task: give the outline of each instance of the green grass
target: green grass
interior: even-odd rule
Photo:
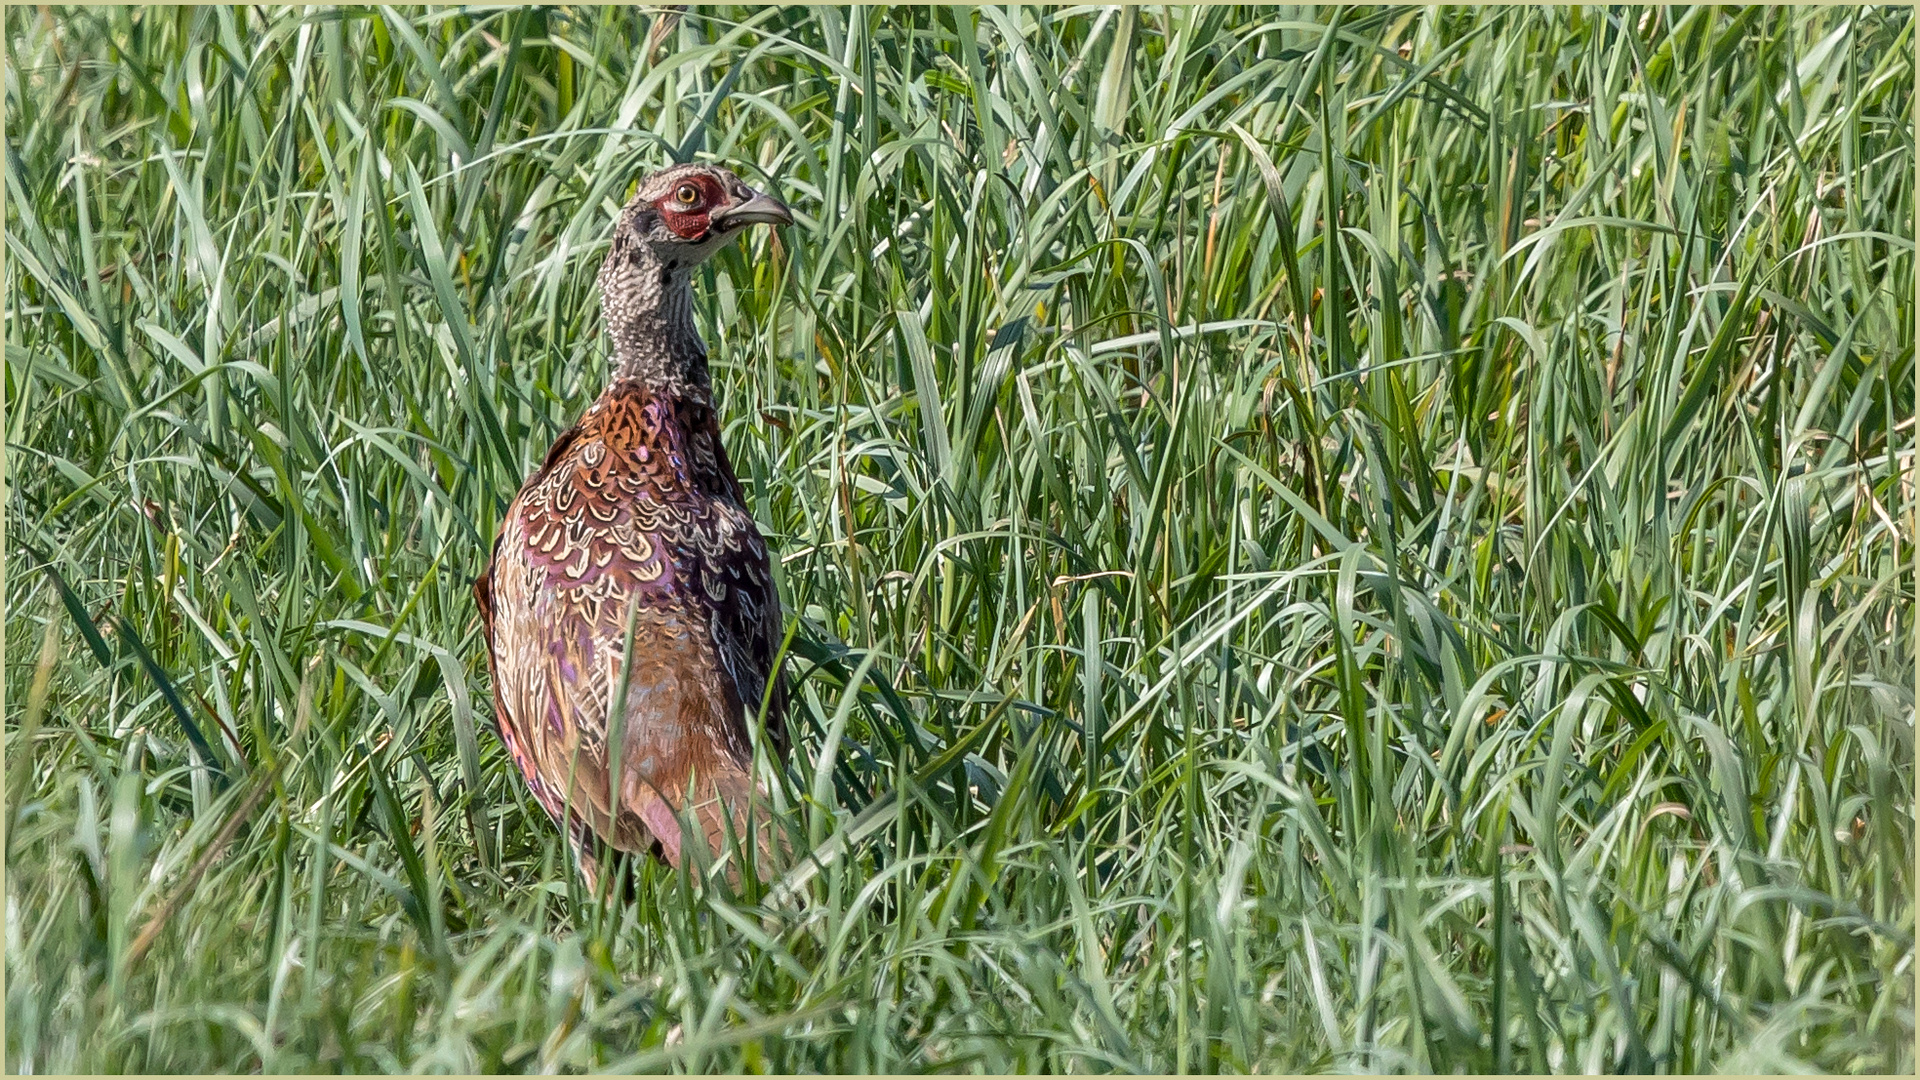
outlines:
[[[767,1070],[1913,1070],[1913,736],[1914,38],[1910,9],[697,9],[648,49],[653,10],[322,11],[252,8],[37,10],[6,9],[7,776],[6,1065],[12,1071]],[[797,746],[778,799],[799,848],[839,853],[789,895],[651,869],[623,908],[579,897],[559,842],[496,742],[469,582],[518,483],[606,378],[592,275],[629,184],[679,151],[722,161],[787,197],[802,221],[715,258],[698,298],[731,452],[779,558],[793,641]]]

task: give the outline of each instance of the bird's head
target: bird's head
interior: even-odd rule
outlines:
[[[686,164],[669,167],[642,180],[623,212],[614,241],[616,252],[625,244],[641,244],[663,266],[680,268],[696,266],[745,229],[756,224],[785,225],[794,222],[790,210],[775,197],[754,190],[727,169],[707,164]]]
[[[693,322],[689,283],[692,270],[740,233],[754,224],[792,224],[792,213],[777,198],[755,191],[727,169],[705,164],[680,164],[653,174],[641,182],[617,221],[608,254],[599,272],[603,317],[614,345],[616,378],[639,378],[666,387],[696,386],[705,383],[705,351]]]

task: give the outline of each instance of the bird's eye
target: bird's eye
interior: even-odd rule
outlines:
[[[678,202],[683,205],[690,206],[699,201],[699,192],[696,186],[689,184],[683,184],[677,190],[675,196]]]

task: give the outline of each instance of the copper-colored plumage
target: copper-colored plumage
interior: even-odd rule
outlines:
[[[724,449],[707,379],[704,347],[693,328],[687,279],[693,267],[750,223],[790,221],[784,207],[717,168],[681,165],[646,180],[622,215],[601,278],[604,314],[614,342],[615,378],[574,427],[562,434],[506,512],[489,565],[473,587],[490,653],[497,730],[536,799],[567,830],[590,882],[603,848],[652,853],[678,865],[685,854],[677,815],[683,811],[712,855],[728,850],[728,833],[744,837],[755,792],[749,726],[763,712],[775,752],[784,753],[784,695],[775,665],[782,616],[767,552]]]

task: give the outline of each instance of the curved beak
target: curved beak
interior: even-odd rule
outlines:
[[[788,207],[776,198],[756,191],[746,200],[715,211],[710,217],[711,224],[727,228],[743,227],[754,224],[789,225],[793,224],[793,217]]]

